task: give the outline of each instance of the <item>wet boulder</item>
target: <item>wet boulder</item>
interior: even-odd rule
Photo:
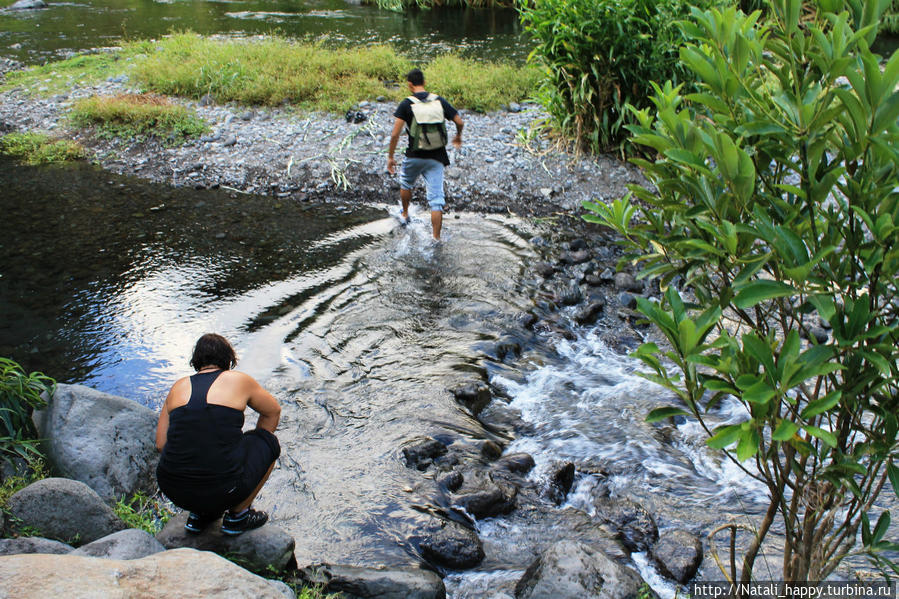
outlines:
[[[530,312],[521,312],[516,318],[517,322],[524,328],[529,329],[533,327],[538,321],[538,317]]]
[[[686,530],[674,530],[662,534],[651,550],[651,555],[661,573],[665,576],[676,581],[681,584],[685,584],[695,576],[703,560],[703,549],[701,539],[696,535]]]
[[[517,339],[510,336],[505,336],[496,341],[488,353],[500,361],[505,360],[506,358],[519,356],[521,352],[521,346]]]
[[[25,526],[35,529],[44,537],[65,542],[76,546],[94,541],[117,531],[124,530],[126,526],[96,492],[82,482],[61,478],[47,478],[35,482],[14,494],[8,501],[8,510],[11,516]]]
[[[417,543],[423,557],[436,566],[451,569],[465,569],[473,567],[482,561],[485,556],[482,543],[476,532],[453,521],[435,519],[432,525],[427,528],[421,535],[410,540]]]
[[[636,599],[643,581],[637,572],[614,561],[595,548],[580,542],[564,540],[554,544],[533,562],[515,587],[515,599],[581,599],[595,597],[606,599]]]
[[[438,485],[452,492],[458,490],[464,482],[464,478],[463,474],[456,470],[454,470],[444,475],[440,476],[437,480]]]
[[[488,405],[492,398],[491,391],[487,385],[473,382],[464,385],[453,390],[452,392],[456,401],[467,408],[473,415],[477,415]]]
[[[480,452],[481,456],[489,460],[496,460],[502,455],[503,449],[503,445],[491,440],[487,440],[480,444]]]
[[[66,477],[83,482],[96,491],[104,501],[111,502],[123,496],[129,497],[139,490],[148,494],[155,493],[155,470],[159,455],[155,447],[155,432],[158,416],[154,411],[131,400],[111,395],[80,385],[59,384],[47,407],[33,415],[40,436],[45,439],[46,454],[54,469]]]
[[[593,502],[596,509],[597,518],[614,530],[617,536],[625,547],[632,552],[648,551],[659,538],[658,529],[654,518],[644,507],[629,499],[612,499],[608,497],[598,497]]]
[[[548,482],[544,495],[557,505],[561,505],[565,500],[573,484],[575,476],[575,467],[572,462],[554,464],[551,477]]]
[[[432,571],[416,568],[373,568],[320,564],[299,569],[299,575],[308,585],[320,585],[325,593],[342,593],[349,596],[362,599],[445,599],[446,593],[444,584],[440,576]]]
[[[577,323],[582,325],[595,323],[599,315],[602,313],[605,306],[605,302],[601,300],[595,300],[578,309],[574,314],[573,318]]]
[[[542,277],[546,279],[550,278],[555,274],[556,270],[554,266],[545,262],[541,262],[536,264],[534,268],[537,273]]]
[[[0,539],[0,556],[37,553],[46,554],[66,554],[72,552],[75,547],[59,541],[37,537],[21,537],[10,539]]]
[[[245,532],[237,536],[226,536],[221,531],[220,521],[212,523],[202,532],[198,534],[187,533],[184,528],[188,516],[187,512],[182,512],[169,520],[164,528],[155,537],[167,549],[186,547],[215,553],[235,558],[247,569],[257,573],[280,572],[285,570],[295,563],[294,553],[295,541],[293,537],[273,524],[268,523],[259,528]]]
[[[524,453],[516,453],[514,454],[509,454],[500,458],[495,465],[496,470],[504,470],[518,474],[526,474],[535,467],[535,463],[534,459],[530,454]]]
[[[401,450],[407,467],[425,471],[432,463],[433,459],[441,456],[447,454],[447,449],[445,445],[434,439],[429,437],[425,437],[414,440],[408,445]]]
[[[104,558],[108,559],[129,560],[138,559],[167,550],[154,536],[145,531],[137,529],[127,529],[112,534],[82,546],[71,553],[73,555]]]
[[[0,596],[9,597],[184,597],[186,593],[194,597],[252,597],[256,599],[283,599],[294,594],[286,595],[283,588],[249,572],[229,561],[212,553],[186,549],[178,549],[155,554],[138,560],[116,560],[70,555],[47,555],[39,554],[8,556],[0,560]]]
[[[478,488],[465,490],[454,495],[452,501],[453,506],[461,509],[476,519],[480,519],[509,513],[514,510],[518,490],[515,486],[499,484],[493,481],[486,481]]]

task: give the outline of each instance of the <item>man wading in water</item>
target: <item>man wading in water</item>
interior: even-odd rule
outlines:
[[[444,120],[450,120],[456,124],[456,134],[452,141],[455,148],[461,148],[463,121],[455,108],[444,99],[425,90],[424,76],[421,70],[414,69],[405,76],[412,95],[402,101],[394,112],[395,120],[389,144],[387,168],[390,175],[395,174],[397,165],[394,156],[401,132],[406,128],[409,140],[400,175],[402,214],[403,223],[408,222],[408,210],[412,195],[412,188],[419,175],[424,177],[427,190],[427,199],[431,212],[433,238],[439,242],[442,225],[442,211],[445,204],[443,186],[444,167],[450,164],[446,149],[447,134]]]

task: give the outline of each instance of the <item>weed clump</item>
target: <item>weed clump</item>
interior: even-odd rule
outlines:
[[[0,137],[0,154],[6,155],[18,158],[27,164],[34,165],[56,163],[82,159],[86,157],[85,149],[74,141],[54,139],[44,133],[26,132],[24,133],[11,133]]]
[[[205,122],[185,107],[173,103],[167,98],[154,94],[122,94],[114,96],[94,96],[80,100],[73,106],[70,116],[74,124],[81,127],[96,126],[100,138],[121,138],[143,140],[150,138],[160,139],[169,144],[183,143],[187,138],[199,136],[209,130]]]

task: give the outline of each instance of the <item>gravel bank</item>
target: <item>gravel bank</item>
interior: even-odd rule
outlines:
[[[75,99],[96,95],[139,92],[124,75],[94,85],[77,87],[63,94],[40,98],[18,89],[0,94],[0,133],[12,131],[41,131],[80,142],[89,149],[93,161],[110,171],[173,185],[200,188],[221,186],[242,193],[273,195],[298,200],[393,202],[398,195],[398,181],[386,173],[386,152],[395,105],[385,102],[363,102],[355,111],[361,122],[350,122],[342,115],[300,112],[290,107],[259,108],[177,100],[196,111],[210,125],[210,134],[177,147],[166,147],[163,143],[97,139],[91,132],[72,128],[65,117]],[[531,216],[576,210],[585,200],[614,199],[625,193],[627,183],[644,182],[639,170],[610,156],[578,157],[553,148],[548,140],[536,136],[525,143],[523,133],[546,116],[536,104],[525,104],[489,114],[460,111],[466,123],[462,150],[450,150],[451,165],[446,172],[447,211],[512,212]],[[19,67],[11,61],[0,63],[0,73]],[[416,192],[415,201],[423,201],[423,189]]]

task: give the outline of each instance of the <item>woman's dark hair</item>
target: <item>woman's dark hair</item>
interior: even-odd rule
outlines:
[[[235,351],[230,343],[223,336],[213,333],[207,333],[200,337],[195,346],[192,357],[189,364],[197,371],[204,367],[213,365],[217,366],[223,370],[229,370],[236,366],[237,360]]]
[[[420,69],[416,68],[407,73],[406,78],[408,82],[415,86],[420,86],[424,85],[424,74]]]

